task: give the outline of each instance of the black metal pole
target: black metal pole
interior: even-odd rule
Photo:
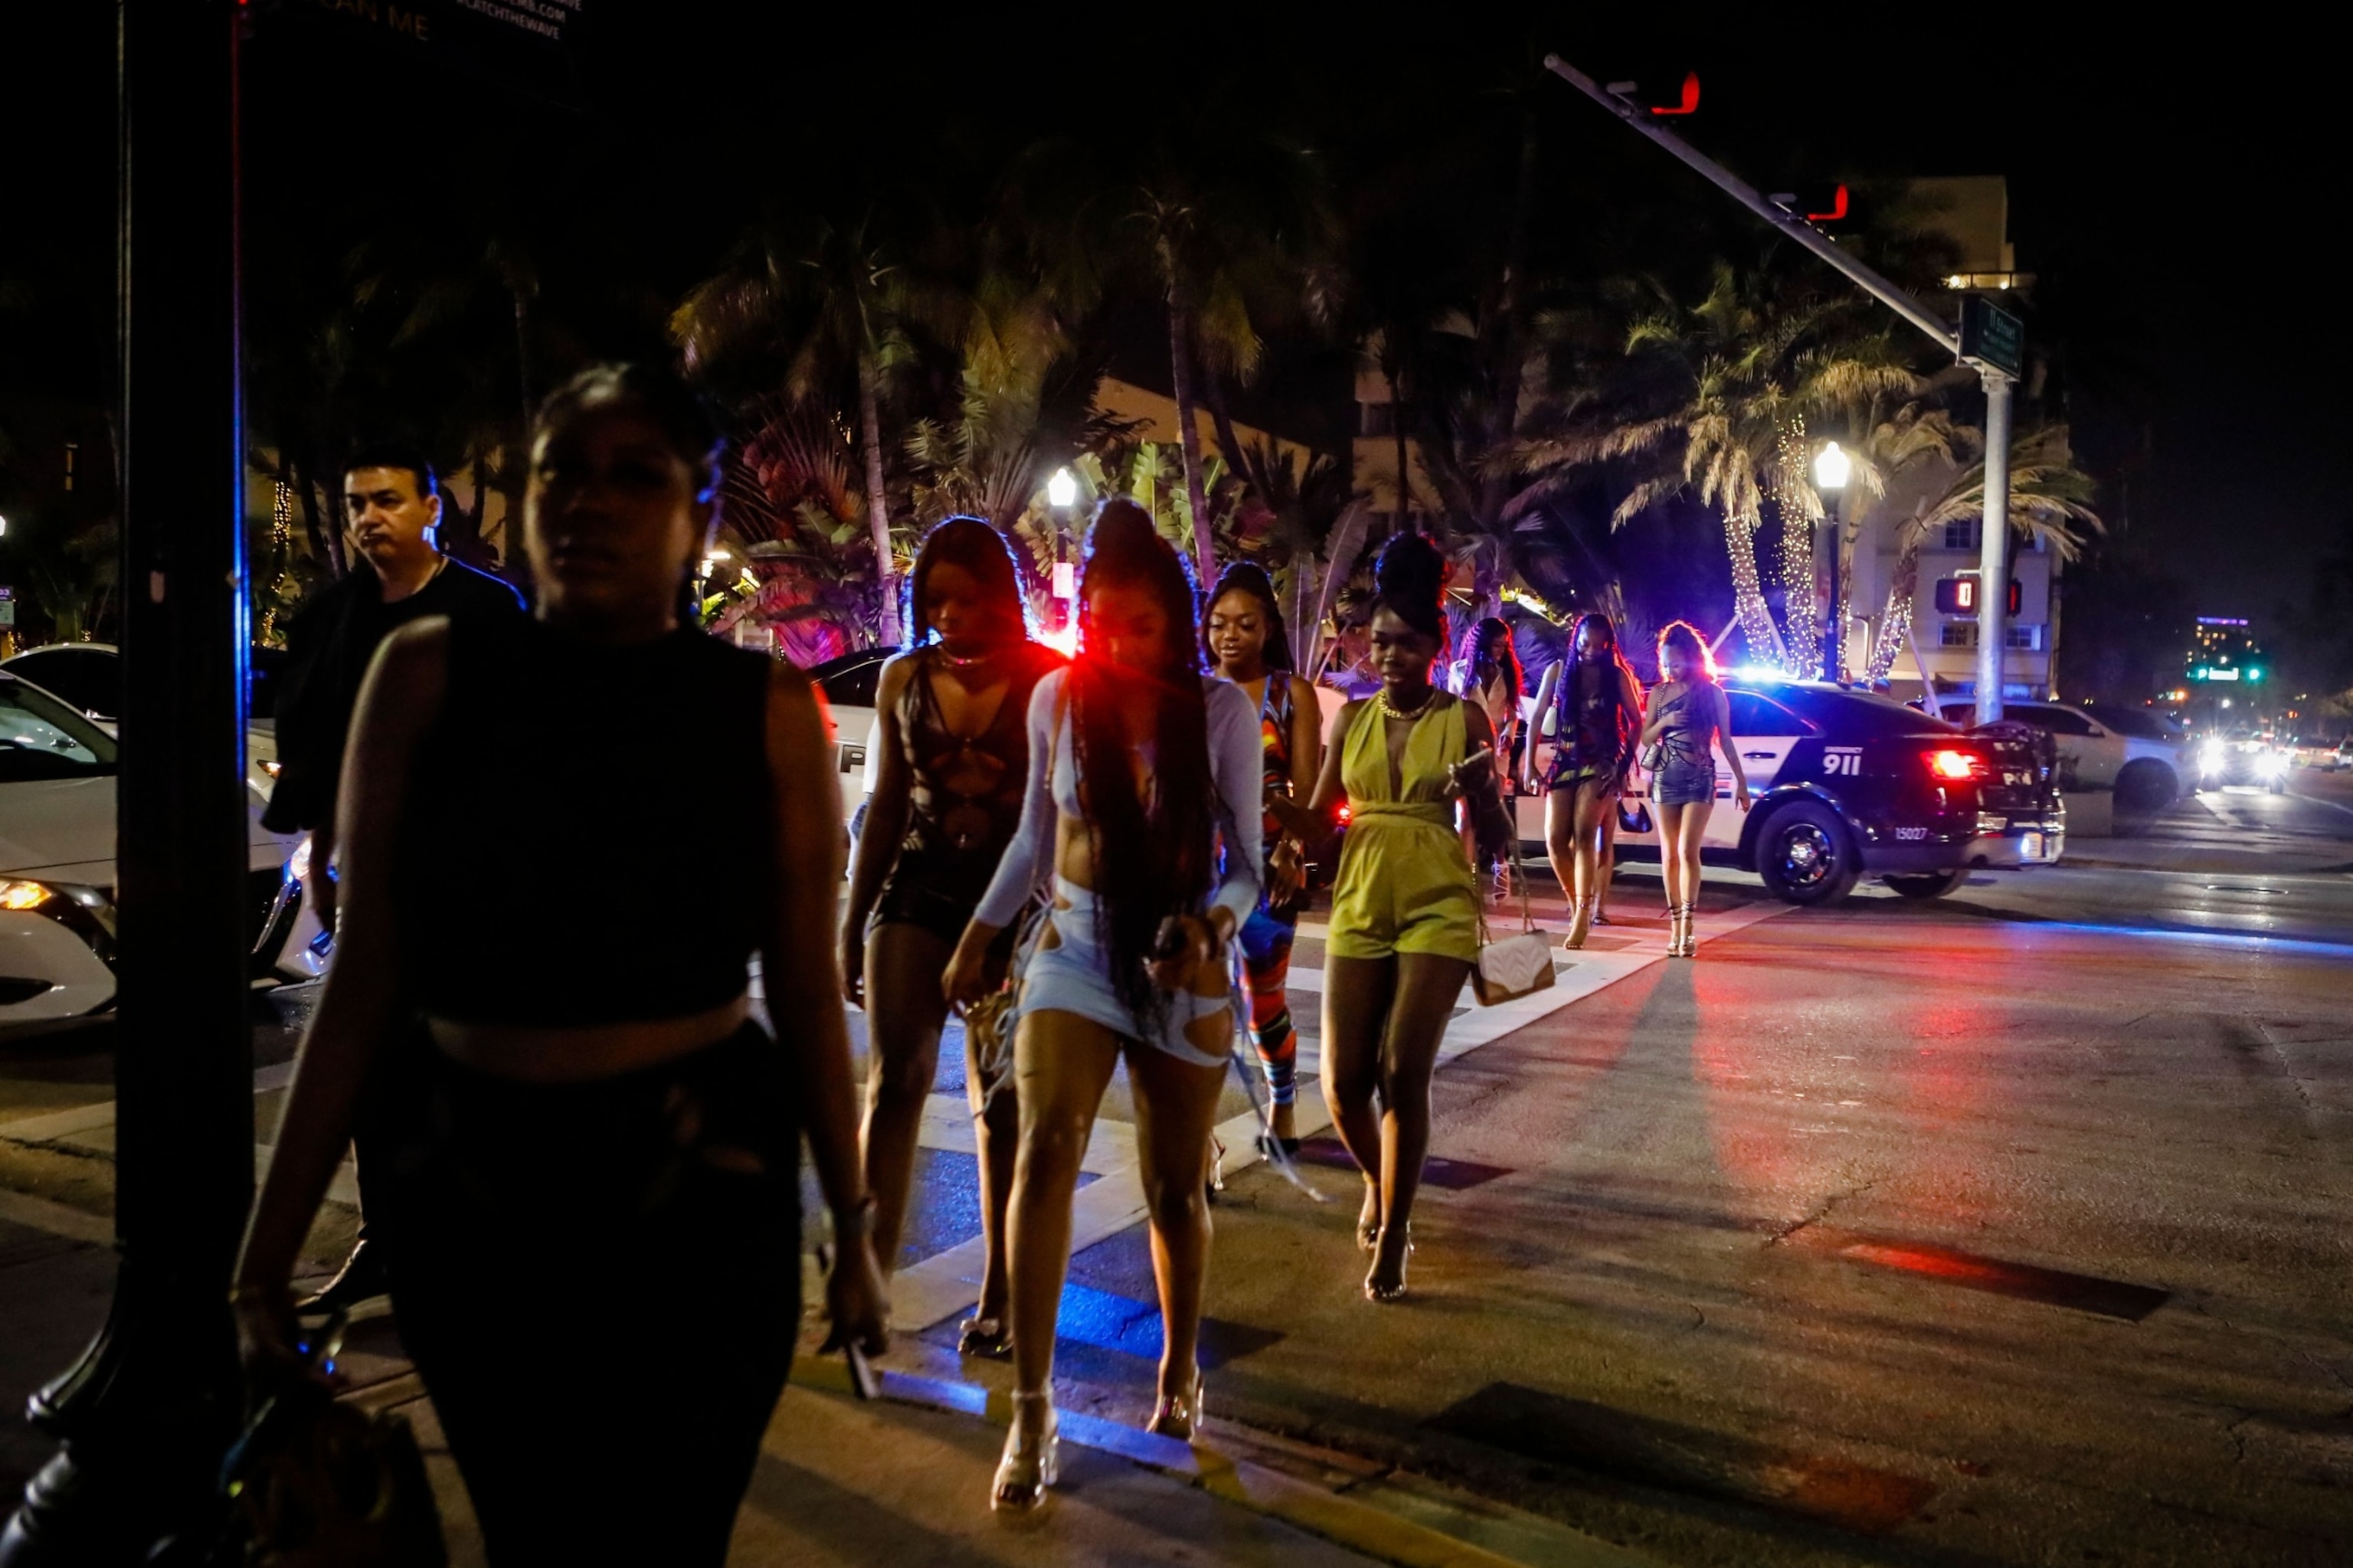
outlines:
[[[33,1398],[31,1418],[63,1442],[0,1537],[0,1568],[143,1562],[153,1543],[204,1516],[238,1411],[239,1383],[226,1294],[253,1184],[253,1128],[246,939],[244,454],[237,286],[237,57],[242,17],[236,0],[118,0],[121,131],[120,313],[124,688],[118,804],[117,1289],[108,1322],[79,1361]]]

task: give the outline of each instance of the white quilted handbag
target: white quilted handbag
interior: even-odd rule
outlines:
[[[1519,887],[1523,916],[1523,932],[1499,939],[1491,938],[1482,905],[1479,921],[1480,948],[1471,980],[1475,999],[1480,1005],[1493,1005],[1550,988],[1554,982],[1553,957],[1548,937],[1534,928],[1525,877],[1514,833],[1510,850],[1514,880]]]

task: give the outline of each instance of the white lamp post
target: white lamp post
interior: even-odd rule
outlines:
[[[1831,524],[1830,598],[1823,662],[1823,678],[1835,683],[1842,676],[1844,632],[1841,533],[1839,503],[1852,472],[1852,460],[1834,440],[1830,442],[1817,454],[1813,465],[1814,485],[1825,503],[1825,514]]]
[[[1067,510],[1076,503],[1079,490],[1077,479],[1068,468],[1057,469],[1047,483],[1047,498],[1050,506],[1059,511]]]

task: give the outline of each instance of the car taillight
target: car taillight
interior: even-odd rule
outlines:
[[[1335,819],[1339,826],[1345,827],[1351,822],[1353,814],[1350,803],[1344,800],[1336,807]]]
[[[1933,775],[1942,780],[1963,781],[1989,777],[1990,771],[1982,757],[1974,752],[1954,748],[1943,748],[1926,753],[1926,759]]]

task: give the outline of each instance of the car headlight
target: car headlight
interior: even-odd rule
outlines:
[[[2226,748],[2219,742],[2209,742],[2200,748],[2199,755],[2201,768],[2209,772],[2220,771],[2225,763],[2227,753]]]
[[[12,879],[0,879],[0,910],[26,911],[37,909],[58,895],[54,889],[39,882]]]
[[[2256,759],[2256,769],[2261,774],[2273,777],[2284,775],[2288,769],[2290,760],[2286,754],[2276,751],[2262,753]]]

